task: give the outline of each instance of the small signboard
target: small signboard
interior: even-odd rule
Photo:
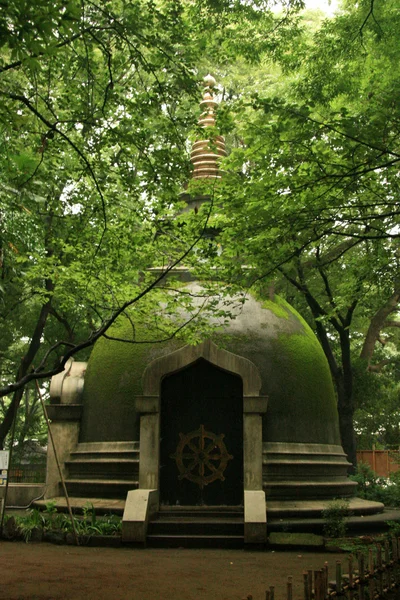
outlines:
[[[9,451],[0,450],[0,470],[6,470],[8,469],[9,459]]]
[[[9,451],[0,451],[0,485],[6,485],[7,479],[7,472],[9,461]]]

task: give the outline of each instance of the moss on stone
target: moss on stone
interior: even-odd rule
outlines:
[[[259,370],[262,381],[261,394],[269,395],[268,409],[263,421],[263,440],[273,442],[324,443],[340,444],[335,394],[327,361],[318,340],[304,319],[282,298],[275,296],[275,300],[259,301],[244,305],[242,313],[221,330],[212,332],[211,338],[217,345],[252,361]],[[185,340],[174,340],[163,343],[146,343],[130,344],[102,339],[96,343],[89,360],[83,397],[84,411],[81,432],[81,441],[118,441],[139,439],[139,422],[134,407],[135,395],[142,395],[142,376],[149,363],[157,357],[169,353],[185,344]],[[122,319],[111,330],[110,335],[128,339],[132,336],[131,323],[126,319]],[[136,340],[159,339],[163,335],[155,330],[140,328],[136,330]]]
[[[139,343],[129,343],[102,338],[95,345],[90,357],[86,374],[83,395],[84,410],[81,428],[80,441],[84,442],[99,441],[115,441],[134,440],[139,438],[139,425],[134,406],[135,396],[142,394],[142,376],[145,369],[151,361],[161,355],[168,345],[168,352],[183,344],[178,342],[152,343],[140,343],[141,340],[148,339],[148,332],[139,327],[135,329],[135,341]],[[120,320],[110,330],[108,335],[128,340],[132,339],[132,327],[128,320]]]
[[[303,334],[281,334],[273,343],[273,354],[274,370],[280,373],[284,384],[279,392],[279,402],[270,403],[270,417],[267,421],[267,430],[266,435],[275,437],[278,433],[272,431],[274,427],[279,427],[280,441],[287,441],[340,444],[338,428],[336,400],[329,367],[325,356],[317,338],[305,330]]]
[[[299,533],[277,532],[273,532],[269,534],[268,540],[270,545],[278,546],[282,546],[309,547],[324,547],[324,540],[323,536],[310,533]]]
[[[288,310],[286,305],[285,307],[286,302],[281,298],[275,295],[274,300],[268,299],[262,301],[262,307],[271,311],[276,316],[279,318],[289,319],[291,313]]]

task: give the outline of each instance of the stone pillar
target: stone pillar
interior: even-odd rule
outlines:
[[[267,398],[262,396],[254,397],[247,397],[245,396],[243,400],[244,406],[243,439],[244,471],[244,490],[254,491],[263,489],[262,472],[262,414],[266,412],[267,406]]]
[[[139,475],[139,489],[149,489],[158,490],[159,486],[159,467],[160,445],[160,400],[159,396],[138,396],[135,400],[135,409],[140,415],[140,452]]]
[[[80,403],[82,394],[87,363],[75,361],[71,359],[66,363],[64,371],[53,377],[50,386],[50,394],[51,402],[47,407],[48,416],[51,422],[51,429],[58,459],[63,477],[67,477],[67,471],[65,463],[77,446],[79,438],[80,423],[83,407]],[[48,444],[45,500],[64,493],[61,488],[59,473],[52,443],[49,434]]]

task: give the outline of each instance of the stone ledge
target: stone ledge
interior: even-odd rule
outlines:
[[[80,404],[51,404],[46,406],[48,417],[53,421],[79,421],[81,418],[83,410],[83,406]]]

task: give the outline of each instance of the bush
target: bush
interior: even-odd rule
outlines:
[[[358,482],[358,487],[357,494],[362,498],[383,503],[387,506],[400,506],[400,472],[394,473],[388,478],[378,477],[367,463],[359,463],[355,475],[351,476],[351,480]]]
[[[25,516],[15,518],[15,523],[18,533],[27,542],[33,537],[35,533],[41,532],[41,534],[56,533],[64,534],[73,532],[73,528],[69,515],[62,513],[58,513],[55,502],[50,502],[46,504],[46,509],[42,512],[36,509],[29,510]],[[76,532],[80,535],[86,536],[99,535],[120,535],[122,527],[122,519],[116,515],[107,515],[97,519],[93,505],[89,504],[84,507],[82,517],[74,517],[74,523]]]
[[[324,534],[328,537],[337,538],[342,537],[346,534],[347,528],[346,517],[350,516],[349,507],[349,500],[337,499],[332,501],[328,504],[326,509],[323,510],[322,515],[325,522],[324,525]]]

